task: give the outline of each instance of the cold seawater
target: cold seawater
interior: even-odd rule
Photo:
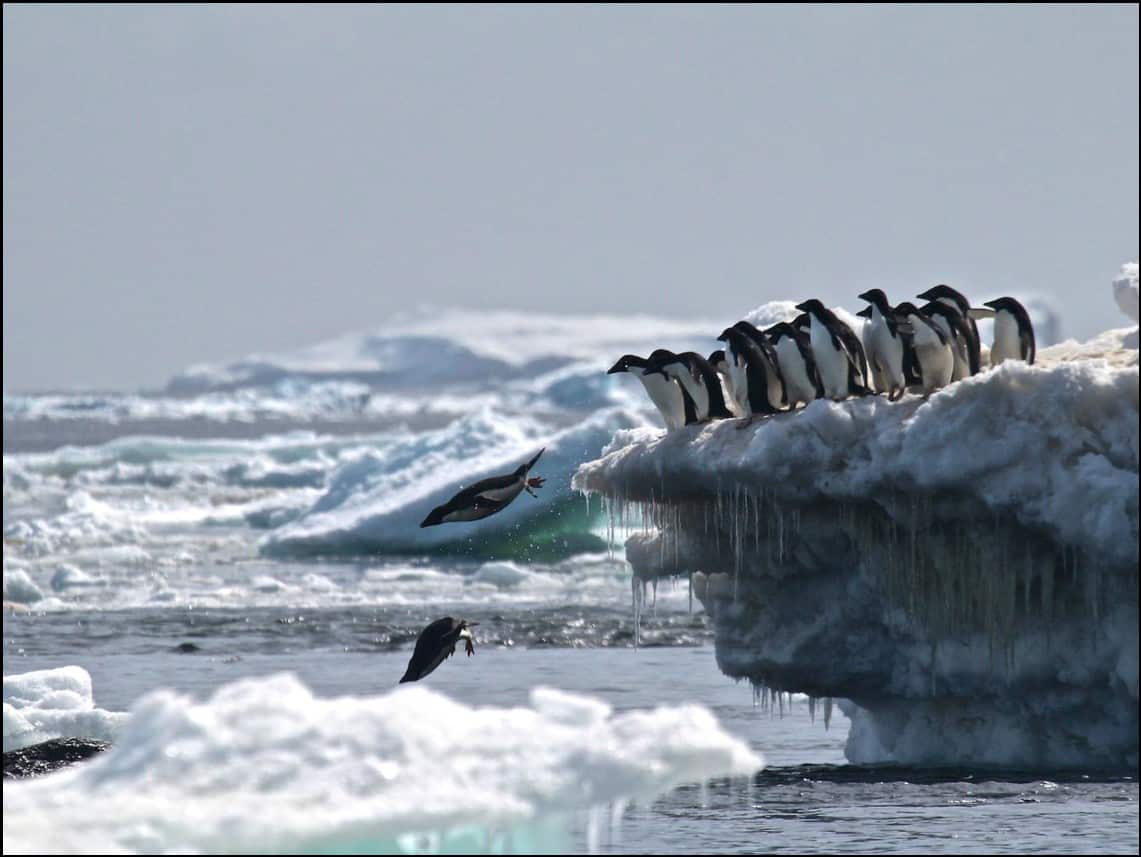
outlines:
[[[570,730],[563,757],[544,755],[541,733],[520,728],[519,776],[552,762],[574,771],[605,732],[580,703],[534,703],[536,686],[586,694],[626,713],[698,703],[765,760],[758,775],[691,782],[685,772],[705,769],[686,754],[717,736],[682,734],[671,748],[668,720],[647,720],[663,770],[676,770],[684,784],[626,807],[608,800],[594,813],[575,808],[566,827],[553,820],[502,841],[486,831],[456,847],[640,853],[856,852],[1137,853],[1137,783],[1129,770],[1077,772],[862,768],[845,763],[846,717],[800,697],[758,705],[750,685],[724,677],[714,655],[712,624],[684,578],[648,589],[636,618],[622,532],[610,534],[602,505],[570,491],[570,475],[621,431],[656,425],[636,382],[607,376],[597,359],[708,337],[708,323],[616,325],[523,317],[485,318],[486,342],[463,331],[482,327],[466,315],[437,338],[421,327],[335,343],[304,353],[187,370],[163,395],[5,396],[4,524],[4,676],[75,665],[90,673],[95,713],[84,721],[122,731],[121,713],[162,687],[214,708],[190,711],[191,701],[149,697],[146,722],[131,739],[153,757],[123,759],[106,778],[144,776],[139,789],[176,780],[167,769],[190,751],[162,740],[220,720],[215,692],[256,721],[255,701],[241,696],[239,681],[292,673],[333,713],[394,690],[421,627],[444,614],[479,621],[476,656],[456,655],[418,685],[498,718],[529,703]],[[474,479],[511,469],[544,445],[545,489],[482,523],[417,529],[425,512]],[[294,685],[271,683],[245,689],[287,719],[315,707]],[[25,797],[11,813],[6,789],[5,829],[36,830],[36,801]],[[378,851],[377,840],[353,840],[349,821],[340,840],[314,839],[313,850]],[[238,809],[213,807],[201,827],[255,824]],[[481,764],[494,767],[497,733],[469,735]],[[430,371],[433,385],[400,386],[408,366]],[[597,786],[615,780],[613,773],[584,763],[581,777]],[[320,747],[285,747],[319,769]],[[276,760],[248,775],[273,787]],[[443,847],[431,838],[397,843],[407,851]],[[191,753],[183,777],[211,775]],[[295,839],[280,848],[292,852],[310,840]],[[351,722],[336,735],[355,737]],[[222,838],[206,850],[228,850]]]

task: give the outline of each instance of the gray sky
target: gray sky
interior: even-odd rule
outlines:
[[[1067,311],[1063,332],[1081,337],[1125,322],[1110,297],[1110,279],[1138,250],[1138,6],[1083,7],[686,7],[608,6],[536,7],[4,6],[4,390],[156,387],[187,364],[297,346],[382,324],[391,313],[423,304],[724,317],[727,323],[765,300],[815,297],[857,309],[860,290],[879,285],[896,301],[943,280],[979,301],[1010,292],[1041,292]]]

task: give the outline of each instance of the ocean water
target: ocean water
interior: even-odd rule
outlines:
[[[770,704],[717,670],[711,624],[683,579],[634,592],[618,532],[602,507],[569,490],[577,463],[597,456],[615,430],[655,424],[635,379],[609,375],[591,352],[644,352],[664,332],[677,349],[708,327],[645,323],[631,342],[630,326],[545,319],[547,338],[564,344],[552,355],[529,338],[536,320],[495,317],[484,340],[449,329],[446,351],[424,326],[335,343],[335,347],[186,372],[163,394],[4,396],[4,676],[78,664],[90,674],[97,708],[124,712],[155,689],[168,688],[201,700],[239,680],[292,672],[320,699],[375,696],[393,689],[421,627],[444,614],[477,620],[475,657],[455,656],[421,683],[467,706],[525,706],[534,687],[550,687],[602,699],[619,712],[701,703],[726,730],[764,757],[765,768],[751,778],[720,778],[678,786],[652,799],[578,812],[527,846],[552,850],[613,853],[1138,853],[1138,787],[1130,772],[874,769],[845,763],[846,717],[796,696]],[[542,446],[547,450],[535,472],[548,478],[538,500],[522,495],[506,512],[478,524],[418,529],[426,511],[475,478],[512,469]],[[400,382],[401,359],[423,367],[436,358],[433,389],[411,389]]]

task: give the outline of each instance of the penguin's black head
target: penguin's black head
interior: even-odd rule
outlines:
[[[793,319],[789,324],[796,329],[806,329],[810,327],[811,321],[810,317],[807,312],[803,312]]]
[[[881,289],[875,288],[861,293],[858,297],[863,300],[874,306],[881,311],[881,314],[886,312],[890,307],[886,294]],[[871,317],[869,312],[868,317]],[[858,314],[863,315],[863,313]]]
[[[652,355],[643,371],[643,375],[661,374],[665,375],[665,367],[674,364],[683,363],[682,356],[663,350],[663,354],[656,358]],[[653,354],[659,354],[656,350]]]
[[[736,337],[740,335],[740,332],[734,327],[729,327],[722,331],[722,332],[717,338],[718,341],[728,342],[733,342]]]
[[[673,352],[667,349],[663,349],[659,348],[654,350],[650,355],[647,362],[651,363],[665,360],[676,356]]]
[[[762,331],[773,343],[778,342],[782,336],[793,336],[793,327],[787,322],[779,322]]]
[[[894,306],[894,311],[897,316],[904,318],[906,318],[912,315],[920,315],[918,310],[911,302],[903,302]]]
[[[965,314],[969,308],[969,302],[963,294],[945,284],[939,284],[929,289],[924,292],[917,295],[918,298],[929,301],[935,301],[941,299],[948,299],[954,302],[961,312]]]
[[[857,316],[870,319],[872,315],[872,308],[870,305],[856,313]]]
[[[813,298],[796,305],[796,308],[808,314],[818,313],[825,309],[820,300]]]
[[[726,363],[726,357],[723,349],[719,349],[712,352],[707,358],[709,363],[715,367],[722,363]]]
[[[1012,297],[1000,297],[990,301],[984,302],[983,306],[989,307],[996,311],[1006,311],[1020,318],[1028,318],[1028,314],[1022,304]]]
[[[644,368],[647,362],[645,359],[632,354],[628,354],[621,357],[606,373],[611,374],[627,372],[632,368]]]
[[[747,335],[755,335],[759,333],[758,329],[749,322],[745,320],[741,320],[734,324],[733,327],[738,330]]]

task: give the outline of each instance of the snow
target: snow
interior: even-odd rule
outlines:
[[[88,762],[42,779],[5,784],[4,835],[5,853],[384,853],[403,852],[468,853],[559,848],[563,822],[570,814],[652,797],[675,786],[718,776],[751,776],[764,761],[739,740],[724,732],[708,709],[694,705],[615,713],[602,701],[543,688],[533,690],[528,707],[470,707],[423,687],[404,686],[379,696],[318,699],[291,674],[226,684],[204,703],[161,689],[137,702],[115,748]]]
[[[1113,283],[1114,296],[1117,303],[1126,316],[1135,322],[1139,321],[1138,276],[1138,262],[1134,261],[1124,264],[1120,273]]]
[[[4,568],[3,587],[3,597],[5,602],[13,602],[21,604],[31,604],[43,599],[43,593],[23,568],[14,567],[10,568],[6,563]]]
[[[78,665],[38,671],[4,677],[3,686],[4,709],[3,732],[3,748],[6,752],[61,737],[88,738],[114,742],[128,715],[95,708],[90,675]]]

